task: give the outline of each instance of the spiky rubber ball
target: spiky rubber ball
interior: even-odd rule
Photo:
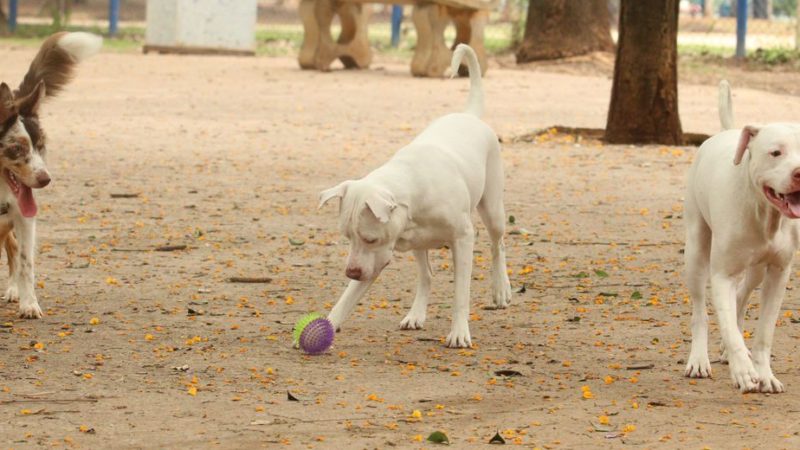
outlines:
[[[302,331],[299,338],[299,346],[305,352],[310,355],[317,355],[325,352],[332,346],[334,339],[335,331],[331,322],[325,318],[317,318],[308,323]]]
[[[293,330],[293,335],[292,344],[296,349],[299,345],[299,341],[301,334],[307,325],[314,320],[322,317],[319,313],[315,312],[311,312],[301,317],[296,323]]]

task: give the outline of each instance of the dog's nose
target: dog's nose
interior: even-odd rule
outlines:
[[[347,267],[346,270],[346,276],[351,279],[356,280],[360,280],[361,276],[362,276],[362,272],[361,268],[357,268]]]
[[[46,173],[40,173],[36,175],[36,177],[37,183],[40,188],[44,188],[46,186],[51,182],[51,178],[48,173],[44,172]]]

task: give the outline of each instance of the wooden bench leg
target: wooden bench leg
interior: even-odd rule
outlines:
[[[302,21],[304,31],[303,40],[298,57],[299,66],[303,69],[316,69],[315,64],[316,54],[319,42],[319,26],[317,22],[314,10],[315,0],[302,0],[299,6],[299,14]]]
[[[444,40],[444,31],[450,20],[446,12],[446,8],[440,5],[429,3],[415,5],[412,17],[417,31],[417,44],[411,66],[411,71],[414,76],[441,77],[449,66],[451,52],[447,47]]]
[[[338,58],[337,45],[334,41],[331,32],[331,25],[333,21],[335,10],[334,0],[313,0],[314,4],[314,14],[318,27],[318,43],[314,62],[314,66],[317,70],[326,71],[330,70],[331,63]]]
[[[372,56],[367,34],[367,29],[369,10],[361,4],[341,2],[334,0],[302,0],[300,5],[299,12],[304,28],[304,39],[298,57],[298,61],[302,69],[314,69],[324,71],[330,70],[330,66],[336,59],[340,59],[347,68],[367,68],[371,62]],[[331,26],[335,15],[339,15],[342,29],[339,37],[335,42],[331,32]]]
[[[371,62],[372,56],[367,33],[369,14],[369,8],[362,4],[352,3],[342,3],[336,11],[340,18],[341,28],[341,33],[337,42],[340,46],[340,54],[339,58],[346,68],[367,68]]]
[[[460,43],[464,43],[470,45],[476,53],[479,63],[481,67],[482,75],[486,72],[488,65],[488,61],[484,44],[484,32],[485,26],[488,20],[488,12],[465,9],[458,9],[450,8],[448,11],[454,23],[456,30],[456,38],[453,45],[453,49]],[[462,64],[459,68],[459,76],[468,76],[468,70],[467,66]]]
[[[488,58],[484,43],[485,41],[485,27],[488,22],[489,16],[489,12],[484,10],[485,11],[474,11],[471,16],[470,21],[470,37],[469,44],[476,53],[481,69],[482,75],[485,75],[488,68]]]

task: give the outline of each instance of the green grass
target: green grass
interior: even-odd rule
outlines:
[[[95,27],[88,27],[68,26],[60,28],[55,28],[49,25],[43,24],[19,24],[14,34],[2,38],[1,41],[10,42],[20,45],[38,46],[44,38],[58,31],[85,31],[107,36],[107,28],[97,26]],[[118,35],[113,38],[106,38],[104,48],[114,51],[128,51],[140,49],[143,41],[145,32],[144,28],[136,27],[125,27],[119,29]]]

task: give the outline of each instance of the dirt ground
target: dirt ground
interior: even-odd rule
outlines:
[[[555,124],[602,128],[610,91],[609,79],[494,67],[486,76],[487,120],[505,140],[506,210],[516,219],[505,239],[515,295],[510,310],[489,311],[488,242],[480,226],[473,276],[472,350],[450,350],[441,343],[449,328],[452,271],[446,251],[434,252],[434,289],[425,330],[401,331],[397,327],[413,297],[415,266],[409,255],[398,255],[342,330],[331,353],[311,358],[290,347],[292,324],[305,311],[327,311],[343,289],[346,242],[338,235],[335,205],[316,210],[317,192],[347,178],[357,178],[384,161],[435,117],[463,107],[468,87],[467,80],[414,79],[405,65],[379,60],[368,72],[299,72],[294,59],[191,57],[106,53],[86,62],[69,90],[46,106],[43,119],[50,138],[49,165],[55,181],[39,194],[38,295],[46,316],[39,321],[16,319],[16,304],[0,304],[0,448],[391,448],[435,447],[423,440],[433,431],[444,431],[455,448],[483,445],[498,431],[512,444],[545,448],[800,448],[800,323],[800,299],[789,289],[775,340],[773,369],[789,390],[781,395],[740,394],[732,387],[725,365],[713,364],[715,378],[695,381],[683,378],[690,310],[681,278],[683,176],[694,148],[607,146],[551,135],[531,144],[512,137]],[[793,119],[800,111],[800,98],[738,88],[733,99],[737,124]],[[681,85],[681,111],[685,130],[713,134],[717,129],[715,86]],[[23,74],[35,49],[0,45],[0,79],[16,84]],[[271,277],[267,284],[230,283],[232,276]],[[151,251],[161,245],[187,245],[182,251]],[[758,309],[750,310],[746,328],[752,332]],[[519,376],[498,375],[501,370],[519,372]]]

